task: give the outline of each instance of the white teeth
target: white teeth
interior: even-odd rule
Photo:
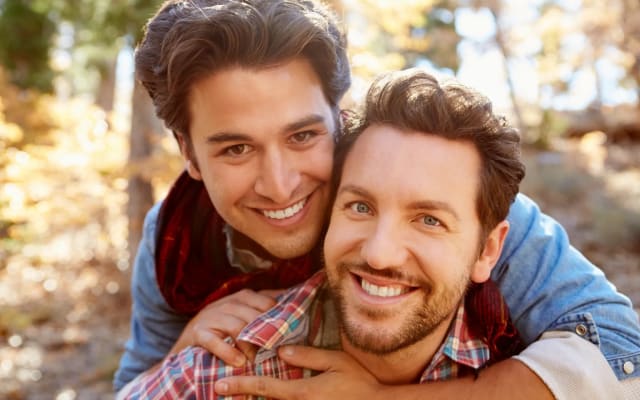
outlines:
[[[299,212],[304,206],[306,202],[306,198],[297,203],[285,209],[281,210],[262,210],[263,215],[268,218],[280,220],[291,217]]]
[[[370,295],[374,296],[383,297],[389,297],[398,296],[407,292],[408,292],[408,288],[405,288],[397,286],[378,286],[374,284],[363,279],[361,279],[361,286],[364,291]]]

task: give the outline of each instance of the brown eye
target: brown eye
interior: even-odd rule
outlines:
[[[242,155],[246,153],[250,150],[250,146],[245,144],[238,144],[229,147],[225,149],[224,153],[225,153],[232,156],[237,156]]]
[[[314,132],[310,131],[302,131],[304,132],[299,132],[292,135],[290,140],[294,143],[299,144],[303,144],[307,142],[316,135]]]

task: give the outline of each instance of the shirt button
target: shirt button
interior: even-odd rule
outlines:
[[[624,363],[623,367],[624,373],[628,375],[634,372],[635,368],[633,363],[630,361],[628,361]]]
[[[576,333],[580,336],[582,336],[586,335],[587,331],[587,327],[583,324],[578,324],[575,329]]]

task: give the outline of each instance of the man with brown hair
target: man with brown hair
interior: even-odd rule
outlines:
[[[229,367],[202,347],[190,347],[167,359],[156,373],[136,379],[122,396],[147,399],[214,398],[222,394],[215,389],[220,378],[231,376],[263,376],[295,380],[311,373],[283,362],[273,351],[284,343],[305,343],[344,351],[370,372],[380,384],[403,385],[472,376],[488,365],[505,358],[520,348],[519,337],[510,324],[507,308],[494,284],[488,278],[499,257],[509,228],[506,218],[525,170],[519,158],[519,134],[501,119],[493,115],[490,101],[476,92],[453,82],[440,84],[431,76],[416,69],[393,73],[378,79],[369,90],[364,111],[347,129],[337,144],[333,180],[333,210],[324,243],[325,268],[301,285],[286,292],[277,306],[251,323],[238,337],[259,347],[256,359],[240,368]],[[617,393],[618,382],[610,370],[602,379],[611,389],[605,393],[590,393],[596,398]],[[527,387],[522,391],[525,396],[540,398],[540,393]]]
[[[242,367],[250,351],[242,342],[230,343],[245,325],[275,304],[270,296],[253,290],[287,288],[304,281],[320,267],[317,244],[326,223],[333,148],[339,128],[339,102],[351,82],[344,35],[330,11],[314,1],[288,0],[167,1],[147,24],[145,37],[136,50],[136,74],[152,96],[158,114],[177,138],[188,166],[166,197],[149,212],[134,267],[132,282],[133,306],[131,336],[115,378],[116,389],[188,345],[200,344],[231,365]],[[629,300],[615,291],[600,272],[569,245],[562,227],[541,213],[533,202],[518,194],[508,217],[512,228],[492,278],[500,287],[524,341],[530,345],[546,331],[582,332],[576,346],[598,344],[620,378],[638,375],[625,368],[640,348],[640,328]],[[504,376],[516,382],[539,379],[533,371],[545,377],[544,366],[556,364],[540,355],[548,352],[530,353],[531,346],[516,359],[486,369],[480,377]],[[585,351],[571,347],[575,365],[590,365],[581,358]]]

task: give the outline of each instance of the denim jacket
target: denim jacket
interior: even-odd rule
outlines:
[[[501,257],[491,275],[499,287],[509,307],[513,320],[526,343],[534,342],[544,331],[571,331],[599,346],[619,379],[640,376],[640,324],[628,298],[617,291],[600,270],[569,244],[566,232],[556,221],[541,212],[535,203],[520,193],[511,207],[508,219],[510,226]],[[132,294],[133,300],[130,337],[125,346],[125,351],[114,379],[114,387],[117,391],[138,375],[162,360],[176,341],[189,320],[186,316],[175,313],[164,300],[156,280],[154,260],[156,229],[160,202],[148,212],[145,219],[143,235],[134,264],[132,280]]]

